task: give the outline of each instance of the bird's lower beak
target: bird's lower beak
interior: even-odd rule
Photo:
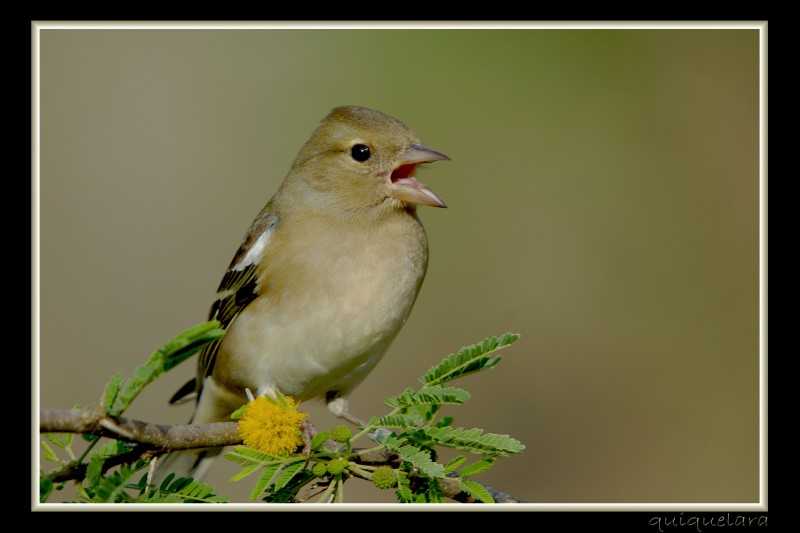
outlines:
[[[451,160],[448,156],[423,146],[412,144],[409,151],[402,155],[397,166],[391,174],[388,189],[388,196],[409,203],[443,208],[447,207],[443,200],[425,185],[415,179],[414,173],[419,165],[440,160]]]

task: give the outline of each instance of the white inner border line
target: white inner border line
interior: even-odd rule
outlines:
[[[262,504],[225,504],[223,509],[214,505],[142,504],[136,505],[39,503],[38,484],[40,457],[39,432],[39,354],[40,311],[38,305],[40,293],[40,228],[39,223],[40,201],[40,171],[39,166],[40,144],[40,29],[76,30],[97,29],[329,29],[604,29],[759,29],[760,87],[759,101],[760,115],[759,150],[760,154],[759,198],[760,216],[759,222],[760,350],[760,438],[759,442],[760,482],[760,502],[739,504],[730,503],[712,504],[683,503],[603,504],[596,503],[574,504],[538,504],[532,503],[486,506],[455,503],[437,504],[275,504],[283,510],[308,511],[392,510],[397,511],[531,511],[641,511],[664,512],[710,511],[733,512],[767,512],[767,444],[768,415],[767,410],[767,204],[767,21],[640,21],[576,22],[572,21],[410,22],[361,21],[328,23],[307,21],[267,22],[163,22],[155,21],[137,22],[99,21],[85,22],[31,21],[32,77],[31,133],[32,151],[32,211],[31,215],[32,273],[31,345],[32,349],[32,467],[31,510],[75,511],[90,510],[115,511],[176,511],[265,510]]]

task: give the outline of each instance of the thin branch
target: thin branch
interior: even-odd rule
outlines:
[[[236,422],[228,422],[201,424],[165,425],[155,424],[120,417],[116,419],[107,415],[101,407],[85,407],[81,409],[58,410],[44,409],[40,410],[40,433],[56,433],[61,432],[89,434],[130,442],[145,444],[157,451],[163,452],[241,444]]]

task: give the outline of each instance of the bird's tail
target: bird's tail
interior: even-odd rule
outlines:
[[[170,403],[178,403],[188,398],[197,402],[194,412],[188,424],[201,424],[213,422],[231,422],[230,414],[246,402],[239,397],[223,391],[213,383],[210,377],[205,380],[202,392],[198,391],[193,379],[172,397]],[[223,447],[172,452],[160,458],[155,468],[155,472],[151,479],[151,483],[159,487],[170,473],[175,473],[174,479],[181,477],[191,477],[196,481],[201,481],[208,472],[214,460],[222,451]],[[194,395],[191,391],[197,391]]]

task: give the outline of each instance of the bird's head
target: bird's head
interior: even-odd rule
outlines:
[[[322,122],[301,150],[287,179],[301,182],[310,189],[316,206],[347,210],[362,209],[372,207],[412,208],[416,205],[446,207],[444,201],[424,184],[416,180],[415,174],[419,165],[439,160],[450,160],[446,155],[422,146],[413,131],[401,122],[378,111],[361,107],[346,106],[335,108]]]

